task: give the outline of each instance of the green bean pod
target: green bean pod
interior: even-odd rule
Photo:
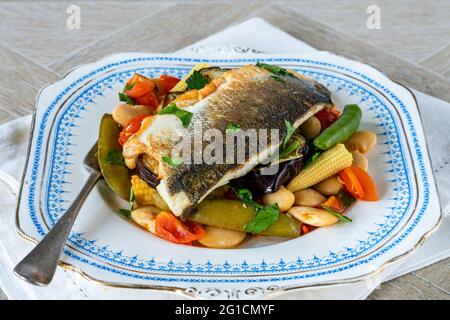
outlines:
[[[316,147],[322,150],[326,150],[330,148],[339,143],[341,143],[348,139],[353,133],[357,131],[361,120],[362,114],[361,110],[359,106],[355,104],[346,105],[341,116],[332,124],[321,133],[313,142]]]

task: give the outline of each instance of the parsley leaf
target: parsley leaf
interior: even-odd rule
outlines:
[[[228,125],[227,123],[226,129],[226,133],[235,133],[241,130],[240,125],[236,124],[229,123]]]
[[[321,151],[315,151],[312,156],[308,159],[304,165],[303,169],[304,169],[309,166],[314,162],[315,162],[320,155],[321,153]]]
[[[283,148],[285,147],[287,143],[290,139],[296,130],[288,120],[285,120],[286,131],[286,135],[283,142]]]
[[[279,204],[268,205],[264,206],[257,203],[253,200],[252,194],[250,190],[245,188],[239,189],[233,188],[233,189],[240,200],[246,205],[254,208],[255,214],[251,222],[245,225],[244,228],[245,231],[251,233],[256,234],[260,233],[268,228],[275,223],[278,219],[280,211],[278,205]]]
[[[338,194],[338,196],[342,202],[344,207],[347,208],[348,208],[356,201],[355,198],[354,198],[344,191],[342,189]]]
[[[256,234],[260,233],[268,228],[275,223],[276,223],[279,217],[279,208],[277,203],[265,206],[260,206],[255,210],[255,214],[251,222],[245,225],[244,230],[250,233]]]
[[[246,188],[241,188],[243,189],[234,189],[235,192],[239,199],[245,204],[250,206],[254,206],[258,204],[257,203],[253,201],[253,197],[251,192],[250,190]]]
[[[134,105],[135,104],[135,100],[130,97],[124,93],[122,92],[120,92],[119,95],[119,100],[128,104]]]
[[[296,139],[291,142],[284,148],[282,150],[279,155],[279,158],[284,158],[288,156],[294,151],[295,151],[300,147],[301,143],[302,142],[298,139]]]
[[[189,90],[196,89],[202,89],[209,82],[207,78],[202,75],[198,70],[195,70],[191,75],[186,81],[187,86]]]
[[[117,165],[121,165],[124,164],[124,159],[122,153],[119,149],[110,149],[106,157],[106,162],[109,164]]]
[[[330,213],[331,214],[336,217],[343,222],[352,222],[352,219],[341,214],[337,212],[329,207],[325,205],[322,205],[323,209]]]
[[[272,73],[278,76],[287,76],[291,77],[296,78],[293,74],[289,72],[285,69],[281,67],[274,65],[267,64],[265,63],[257,62],[256,65],[257,66],[267,70]]]
[[[176,116],[181,120],[184,127],[187,127],[189,124],[193,115],[193,113],[187,111],[182,109],[178,108],[175,103],[172,103],[167,106],[163,108],[159,114],[163,115],[166,114],[172,114]]]
[[[130,203],[130,209],[119,209],[118,213],[129,219],[131,218],[131,213],[134,207],[135,197],[132,187],[130,190],[130,200],[129,205]]]
[[[163,158],[162,159],[172,167],[176,167],[182,164],[183,163],[181,158],[172,158],[168,156],[163,156]]]

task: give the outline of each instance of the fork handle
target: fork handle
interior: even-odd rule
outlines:
[[[85,200],[101,175],[99,172],[92,172],[79,194],[65,213],[48,233],[26,257],[15,266],[14,271],[17,276],[33,284],[40,285],[46,285],[52,280],[58,264],[59,259],[61,255],[71,229],[78,214]]]

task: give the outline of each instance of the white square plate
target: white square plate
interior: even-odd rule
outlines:
[[[239,66],[260,61],[290,68],[316,79],[328,87],[338,107],[357,102],[363,110],[362,128],[378,133],[378,146],[368,154],[370,166],[369,170],[379,189],[381,200],[377,202],[358,202],[348,213],[354,222],[320,229],[296,239],[226,250],[212,249],[172,244],[144,231],[115,213],[127,204],[114,196],[103,181],[99,182],[86,201],[73,229],[61,259],[62,265],[79,272],[86,277],[107,285],[165,290],[198,297],[223,298],[255,298],[307,287],[351,282],[372,277],[389,265],[413,252],[436,228],[442,217],[417,105],[411,92],[367,65],[323,52],[297,55],[263,54],[248,54],[227,59],[212,55],[199,56],[132,53],[115,54],[92,64],[81,66],[73,70],[62,79],[45,87],[37,98],[32,135],[17,214],[17,227],[21,235],[29,240],[36,241],[42,238],[69,206],[81,188],[88,174],[82,167],[83,158],[97,138],[100,118],[105,113],[110,113],[118,101],[117,94],[134,71],[154,78],[164,73],[182,77],[197,63],[204,62],[220,66]]]

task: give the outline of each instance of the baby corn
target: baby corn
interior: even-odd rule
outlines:
[[[319,182],[336,174],[345,168],[351,166],[353,158],[351,153],[347,150],[343,144],[338,144],[326,151],[325,151],[309,166],[304,169],[288,184],[287,188],[293,192],[307,188]]]
[[[131,178],[132,189],[135,196],[135,206],[138,207],[146,206],[150,205],[154,205],[160,209],[166,211],[171,211],[167,205],[156,190],[148,185],[146,182],[141,179],[137,175],[133,175]]]

